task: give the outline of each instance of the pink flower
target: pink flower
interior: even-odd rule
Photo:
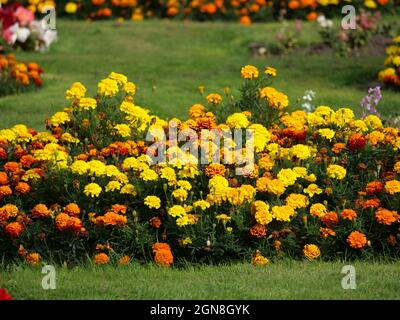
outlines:
[[[21,26],[28,26],[30,22],[34,20],[34,13],[31,11],[21,6],[17,8],[14,14],[15,17]]]

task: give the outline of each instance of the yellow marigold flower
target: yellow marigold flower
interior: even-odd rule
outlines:
[[[95,109],[97,106],[97,102],[95,99],[91,98],[81,98],[79,101],[78,106],[80,110],[86,110]]]
[[[303,251],[304,257],[311,261],[319,258],[321,253],[320,254],[320,250],[317,245],[311,244],[306,244],[303,249]]]
[[[91,184],[86,185],[84,189],[84,193],[86,196],[94,198],[94,197],[98,197],[102,191],[102,189],[98,184],[94,183],[89,183]]]
[[[80,99],[85,96],[86,90],[85,86],[79,82],[76,82],[72,84],[72,86],[66,92],[66,98],[69,100],[73,100]]]
[[[259,76],[259,72],[257,68],[255,66],[249,65],[247,65],[241,68],[241,77],[245,79],[251,79],[256,78]]]
[[[329,165],[327,169],[327,173],[330,178],[341,180],[345,178],[346,174],[346,169],[339,165],[335,165],[331,164],[333,165]]]
[[[256,211],[254,215],[256,222],[262,225],[266,225],[270,223],[273,219],[273,217],[269,210],[269,206],[268,205],[267,209],[260,209]]]
[[[364,3],[365,6],[370,9],[376,9],[378,5],[377,4],[374,0],[365,0]]]
[[[293,185],[296,181],[298,176],[297,175],[292,169],[288,168],[286,169],[281,169],[277,175],[277,178],[282,182],[285,187]]]
[[[305,178],[307,175],[307,168],[303,167],[294,167],[292,170],[296,173],[297,177],[301,178]]]
[[[55,127],[59,127],[61,125],[71,121],[69,114],[65,112],[57,112],[51,117],[49,121],[51,125]]]
[[[176,224],[179,227],[183,227],[188,225],[192,225],[196,223],[197,222],[197,218],[194,215],[190,214],[186,214],[182,216],[178,218],[177,217]]]
[[[113,80],[117,82],[119,86],[120,85],[124,85],[127,84],[128,80],[126,76],[122,74],[113,72],[112,71],[108,77],[108,78]]]
[[[347,108],[340,108],[335,112],[335,116],[334,123],[340,127],[341,127],[348,123],[352,121],[354,117],[354,113],[351,109]]]
[[[285,199],[285,203],[290,206],[294,209],[304,208],[308,206],[309,202],[308,198],[305,195],[292,193]]]
[[[82,160],[78,160],[74,162],[73,162],[71,166],[70,167],[71,171],[74,173],[81,175],[85,174],[89,171],[89,167],[90,167],[88,163]]]
[[[0,141],[2,141],[13,142],[17,137],[17,135],[10,129],[4,129],[0,130]]]
[[[316,204],[312,204],[310,208],[310,213],[313,217],[314,216],[321,218],[328,212],[326,206],[321,203],[314,203]]]
[[[257,252],[252,258],[252,264],[255,266],[263,266],[268,264],[269,262],[269,260],[265,257],[258,251]]]
[[[308,194],[311,199],[315,194],[320,194],[324,191],[322,189],[317,186],[319,185],[314,184],[310,184],[310,185],[302,191],[307,194]]]
[[[267,185],[267,191],[276,195],[279,196],[285,192],[286,188],[284,183],[279,179],[273,179]]]
[[[181,180],[177,181],[177,186],[188,191],[192,189],[192,186],[189,181],[185,180]]]
[[[160,170],[160,177],[169,181],[169,182],[174,181],[176,181],[176,174],[174,169],[170,167],[165,167]]]
[[[369,115],[363,119],[365,124],[373,129],[379,129],[383,127],[383,125],[381,119],[375,115]]]
[[[396,180],[390,180],[385,183],[385,191],[390,194],[392,195],[398,193],[400,193],[400,181]]]
[[[178,188],[172,192],[172,196],[176,199],[180,201],[184,201],[186,200],[188,196],[188,192],[184,189],[182,188]]]
[[[318,179],[317,178],[315,174],[309,174],[311,175],[307,175],[305,178],[306,181],[310,182],[314,182]]]
[[[225,214],[220,214],[216,216],[217,221],[221,222],[222,221],[224,223],[231,221],[231,217]]]
[[[121,194],[128,194],[134,196],[136,196],[137,193],[134,185],[130,184],[127,184],[123,186],[120,191]]]
[[[209,208],[210,208],[211,204],[207,201],[203,200],[198,200],[194,202],[193,205],[195,208],[199,208],[204,211],[205,210]]]
[[[394,166],[394,170],[396,173],[400,173],[400,161],[397,161]]]
[[[289,103],[288,97],[284,94],[271,87],[265,87],[261,89],[260,90],[260,98],[266,100],[271,108],[279,110],[283,110],[284,108],[288,107]]]
[[[130,136],[131,134],[131,128],[126,124],[118,124],[114,126],[114,128],[121,137],[125,138]]]
[[[147,181],[154,181],[158,180],[158,175],[154,170],[150,169],[145,169],[145,170],[141,172],[140,177],[142,180]]]
[[[180,244],[184,247],[190,244],[192,244],[192,239],[190,237],[186,237],[180,240]]]
[[[106,166],[102,161],[96,160],[92,160],[88,162],[89,170],[89,174],[97,177],[105,175],[106,170]]]
[[[305,160],[311,157],[311,152],[309,146],[301,144],[297,144],[290,148],[290,153],[296,157],[301,160]]]
[[[220,95],[216,93],[212,93],[208,95],[207,96],[206,98],[208,103],[212,104],[217,105],[222,103],[222,99],[221,95]]]
[[[184,207],[180,205],[175,205],[168,209],[168,214],[172,217],[182,217],[186,215],[186,211]]]
[[[132,82],[128,82],[124,85],[123,90],[127,93],[133,95],[135,95],[136,91],[136,85]]]
[[[161,206],[161,201],[159,197],[155,196],[146,196],[144,200],[144,204],[148,206],[150,208],[159,209]]]
[[[322,128],[324,129],[319,129],[318,131],[319,135],[330,141],[332,141],[332,140],[335,135],[335,131],[332,130],[328,128]]]
[[[107,192],[111,192],[115,191],[120,190],[122,186],[120,182],[118,181],[111,181],[106,185],[105,190]]]
[[[226,123],[230,128],[235,129],[247,128],[248,127],[250,123],[246,115],[242,113],[234,113],[227,118]]]
[[[62,134],[62,135],[60,140],[64,142],[67,142],[77,144],[81,141],[80,140],[74,137],[69,133],[66,133]]]
[[[366,124],[363,120],[355,120],[351,122],[351,126],[356,130],[354,131],[360,132],[364,132],[368,131],[368,128]]]
[[[294,208],[288,205],[285,205],[281,206],[275,206],[271,208],[273,218],[274,218],[279,221],[290,221],[290,219],[295,213],[295,212]]]
[[[265,73],[266,75],[274,77],[277,75],[277,70],[275,68],[268,66],[267,68],[266,66]]]
[[[98,93],[106,97],[112,97],[116,94],[117,94],[119,90],[118,86],[118,82],[114,80],[108,78],[100,81],[98,85]]]
[[[253,124],[247,127],[248,130],[254,130],[254,143],[255,151],[258,152],[262,152],[265,148],[267,144],[271,139],[271,134],[268,130],[267,128],[260,124]]]

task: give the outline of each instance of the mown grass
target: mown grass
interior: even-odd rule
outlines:
[[[311,262],[285,261],[271,264],[265,267],[254,267],[249,264],[241,264],[218,266],[187,267],[180,269],[169,269],[150,265],[142,266],[136,265],[113,267],[114,266],[78,267],[71,269],[57,268],[56,290],[43,290],[41,285],[43,276],[41,269],[19,265],[10,271],[0,271],[0,286],[6,287],[16,299],[181,299],[297,299],[400,299],[400,279],[398,275],[400,263],[388,263],[358,262],[352,263],[356,271],[356,289],[344,290],[341,285],[342,278],[346,275],[340,272],[347,263],[333,262]]]
[[[224,87],[237,88],[240,83],[239,70],[242,65],[253,64],[260,67],[271,65],[278,68],[279,75],[274,84],[279,89],[287,93],[293,109],[299,106],[298,100],[306,90],[311,89],[318,93],[314,103],[338,107],[347,106],[357,109],[369,86],[376,84],[376,74],[382,67],[384,56],[340,57],[333,54],[322,55],[295,54],[284,56],[252,57],[248,49],[248,44],[254,41],[269,43],[275,41],[274,36],[281,27],[280,23],[257,24],[247,27],[238,24],[159,21],[145,21],[140,23],[90,22],[58,20],[59,42],[53,45],[50,51],[45,54],[17,52],[19,58],[25,60],[34,60],[40,63],[45,70],[45,84],[42,90],[19,95],[0,98],[1,129],[21,122],[38,129],[43,128],[44,118],[66,106],[65,91],[72,82],[81,81],[94,93],[98,81],[113,71],[124,73],[139,86],[137,103],[149,108],[159,115],[169,117],[185,115],[189,106],[202,100],[197,92],[198,85],[204,85],[209,92],[223,92]],[[385,91],[383,100],[380,107],[383,114],[388,117],[395,112],[399,99],[399,94],[392,91]],[[317,30],[313,24],[304,23],[301,43],[318,42]]]

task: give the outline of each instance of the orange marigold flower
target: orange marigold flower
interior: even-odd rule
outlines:
[[[366,189],[367,196],[368,195],[374,195],[379,193],[383,191],[384,187],[383,183],[379,181],[375,180],[377,181],[373,181],[367,184]]]
[[[8,182],[8,175],[4,172],[0,172],[0,185],[6,185]]]
[[[119,259],[119,264],[122,265],[126,265],[130,263],[131,259],[129,256],[124,256]]]
[[[127,206],[118,204],[114,204],[113,206],[112,204],[112,211],[116,213],[119,213],[126,214],[127,210]]]
[[[150,224],[152,227],[157,229],[160,228],[160,227],[162,223],[161,219],[158,217],[154,217],[150,219]]]
[[[303,249],[303,253],[306,259],[307,258],[309,260],[315,260],[319,258],[321,254],[320,250],[317,245],[311,244],[306,244]]]
[[[321,220],[327,227],[331,227],[337,224],[339,221],[337,213],[333,211],[329,211],[331,212],[327,212],[321,219]]]
[[[51,212],[47,207],[46,205],[42,204],[38,204],[31,210],[32,216],[39,218],[45,218],[49,216],[50,216]]]
[[[71,203],[64,207],[64,212],[71,216],[79,216],[79,215],[81,211],[79,206],[75,203]]]
[[[152,249],[154,256],[154,260],[157,265],[164,266],[168,266],[172,265],[173,261],[173,257],[169,244],[165,243],[161,243],[157,242],[158,243],[153,244]]]
[[[25,155],[21,157],[20,161],[21,165],[25,168],[30,168],[33,163],[35,162],[35,158],[31,155]]]
[[[17,238],[23,231],[23,225],[18,222],[10,222],[12,223],[7,224],[4,229],[7,234],[12,237]]]
[[[0,186],[0,200],[1,198],[1,197],[5,197],[11,195],[12,195],[12,191],[10,187],[7,185],[5,186]]]
[[[336,234],[337,233],[330,228],[326,228],[320,227],[319,230],[321,233],[321,237],[323,238],[327,238],[329,236],[335,236]]]
[[[39,253],[28,253],[25,258],[28,264],[35,266],[39,265],[40,261],[41,258]]]
[[[31,187],[28,183],[22,182],[20,182],[16,185],[15,190],[21,194],[26,194],[30,192],[31,191]]]
[[[358,206],[363,208],[364,209],[372,208],[376,208],[380,207],[380,200],[377,198],[371,198],[373,199],[363,200],[357,200],[356,203]]]
[[[224,175],[226,170],[224,165],[222,164],[209,164],[205,169],[205,173],[208,177],[212,177],[216,175],[220,175],[222,176]]]
[[[260,224],[257,224],[250,228],[250,234],[258,238],[262,238],[266,236],[266,232],[267,230],[265,226]]]
[[[364,247],[367,243],[367,240],[366,235],[358,231],[354,231],[350,233],[347,238],[347,242],[349,245],[351,247],[355,249],[360,249]]]
[[[7,172],[17,173],[19,170],[19,164],[16,162],[9,162],[4,165],[4,170]]]
[[[95,255],[94,259],[94,263],[97,265],[108,264],[110,259],[108,255],[104,253],[99,253]]]
[[[122,226],[126,225],[127,221],[127,219],[125,216],[114,213],[116,212],[107,212],[104,216],[99,216],[93,219],[93,222],[98,225],[109,226]]]
[[[341,213],[341,215],[343,219],[347,219],[351,221],[355,219],[357,216],[357,215],[356,211],[355,211],[351,209],[344,209]]]
[[[340,150],[344,150],[346,149],[346,145],[343,143],[335,143],[331,150],[336,154],[338,154],[342,151]]]
[[[258,249],[255,254],[252,257],[252,264],[255,266],[263,266],[268,264],[269,262],[268,258],[267,258],[264,256],[262,254]]]
[[[6,221],[11,217],[16,217],[19,211],[18,207],[15,207],[17,206],[10,204],[8,204],[0,208],[0,222],[2,222]]]
[[[383,208],[379,208],[375,213],[375,218],[378,223],[386,225],[390,225],[395,222],[398,221],[399,217],[398,213],[395,211],[391,211],[387,209]]]

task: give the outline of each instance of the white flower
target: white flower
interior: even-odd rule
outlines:
[[[332,20],[326,19],[327,18],[323,15],[319,15],[317,18],[317,21],[319,25],[323,28],[330,28],[334,25],[333,24]]]
[[[31,34],[31,32],[28,28],[22,27],[17,29],[17,40],[22,43],[25,43]]]

